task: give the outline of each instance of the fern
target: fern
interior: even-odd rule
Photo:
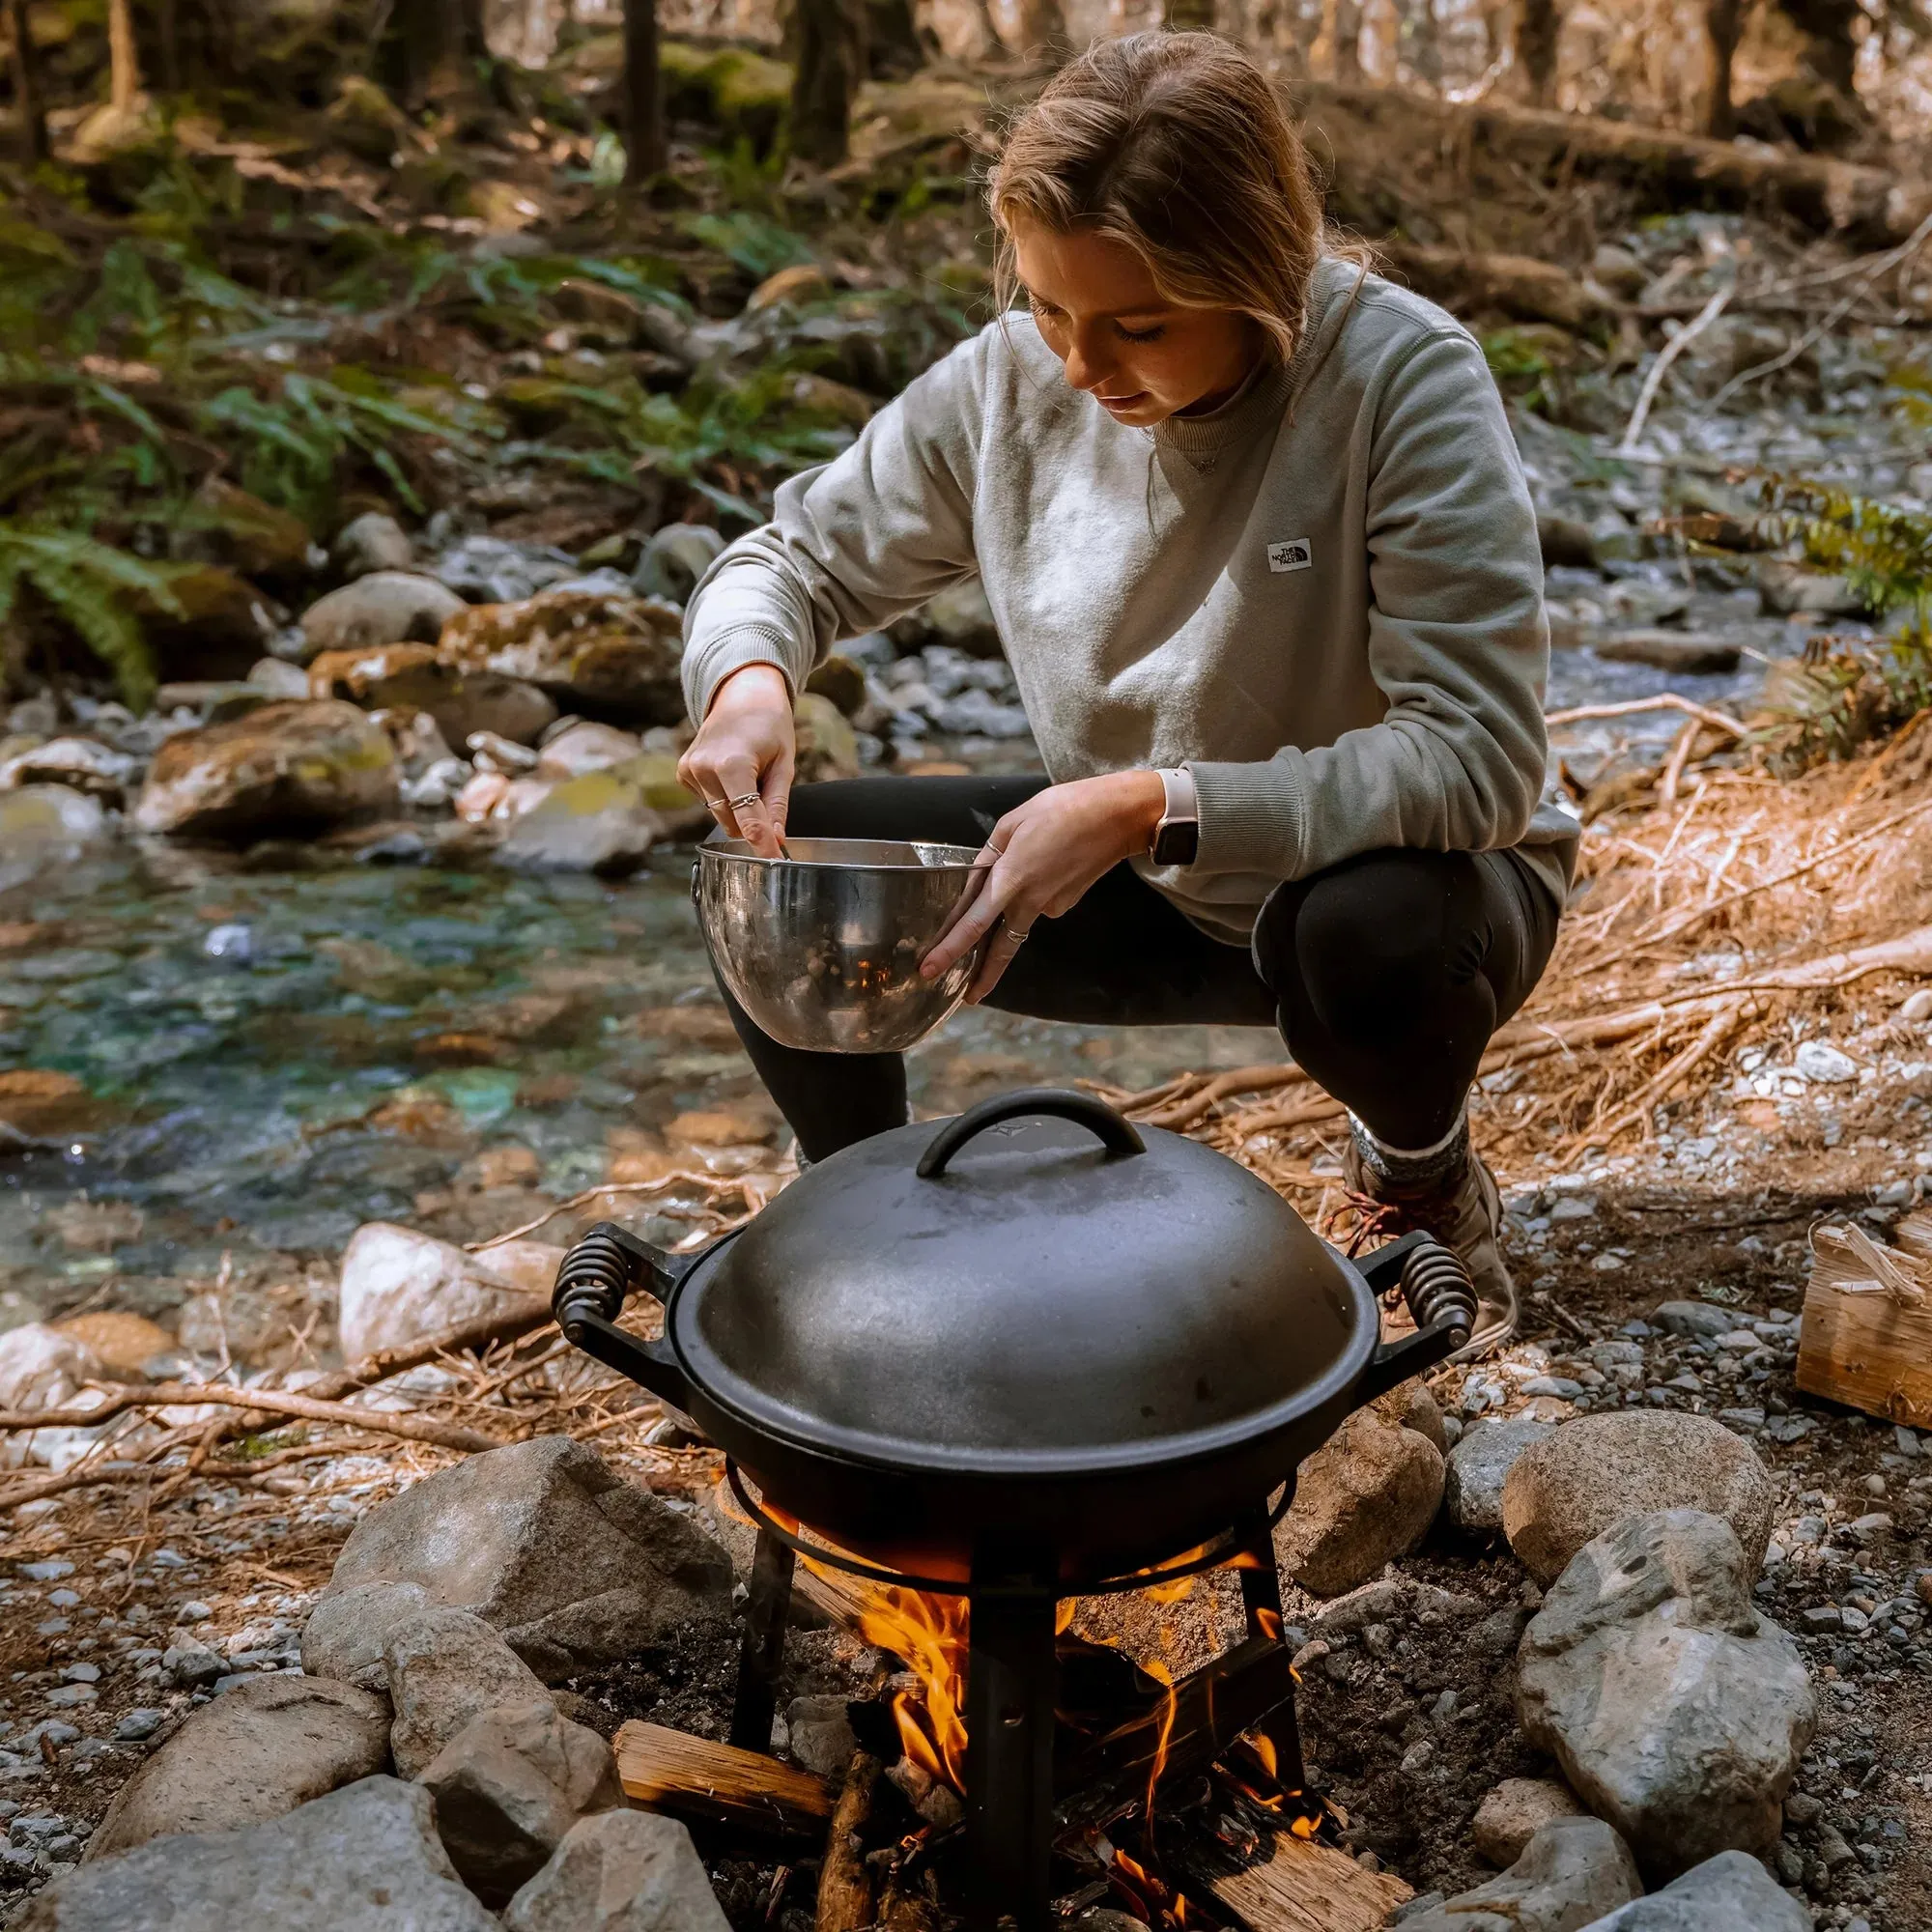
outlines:
[[[131,710],[143,710],[156,687],[155,666],[143,634],[139,606],[146,604],[177,617],[184,613],[165,573],[121,550],[75,531],[14,522],[0,522],[0,628],[14,620],[23,587],[30,589],[81,639],[114,675],[120,693]]]

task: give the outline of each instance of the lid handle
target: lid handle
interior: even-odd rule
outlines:
[[[915,1169],[920,1179],[933,1179],[944,1174],[951,1158],[970,1140],[998,1123],[1020,1117],[1052,1116],[1088,1127],[1100,1139],[1110,1154],[1128,1156],[1146,1152],[1146,1144],[1135,1126],[1119,1113],[1092,1095],[1066,1090],[1028,1089],[993,1096],[947,1122],[933,1138]]]

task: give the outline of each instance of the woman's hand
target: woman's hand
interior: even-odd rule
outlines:
[[[993,933],[965,999],[978,1005],[999,981],[1036,918],[1064,915],[1113,866],[1147,849],[1165,808],[1165,789],[1157,771],[1134,771],[1052,785],[1000,819],[981,853],[994,861],[977,899],[961,919],[928,952],[920,969],[928,980],[943,975],[988,932]]]
[[[746,839],[760,856],[779,857],[795,768],[795,733],[790,690],[782,673],[771,665],[753,664],[735,670],[717,687],[697,734],[679,762],[678,781],[700,798],[728,836]]]

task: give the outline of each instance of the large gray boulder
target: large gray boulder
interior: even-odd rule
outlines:
[[[1522,1637],[1519,1658],[1519,1711],[1528,1742],[1554,1756],[1570,1788],[1627,1839],[1647,1878],[1667,1879],[1722,1850],[1763,1850],[1779,1834],[1781,1805],[1816,1722],[1815,1703],[1798,1649],[1789,1634],[1754,1610],[1747,1560],[1729,1524],[1699,1511],[1670,1510],[1638,1517],[1585,1546],[1553,1587]]]
[[[593,1815],[572,1829],[543,1869],[515,1895],[502,1916],[507,1932],[730,1932],[685,1826],[669,1817],[629,1810],[610,1810]]]
[[[610,1747],[596,1732],[564,1719],[547,1696],[487,1710],[470,1719],[422,1771],[420,1782],[433,1796],[439,1833],[459,1874],[487,1903],[499,1904],[538,1872],[570,1830],[587,1814],[621,1805],[625,1801]]]
[[[355,1585],[380,1581],[416,1582],[436,1605],[469,1609],[495,1627],[542,1678],[554,1682],[583,1666],[632,1656],[697,1618],[728,1618],[734,1576],[724,1551],[682,1514],[659,1498],[619,1479],[592,1450],[557,1435],[477,1455],[430,1477],[361,1517],[343,1548],[324,1601]]]
[[[377,1692],[386,1692],[389,1678],[384,1653],[391,1634],[401,1626],[431,1606],[427,1593],[418,1584],[376,1581],[323,1595],[312,1611],[301,1634],[300,1660],[303,1672],[312,1679],[328,1679]]]
[[[1483,1420],[1473,1424],[1446,1454],[1444,1501],[1451,1520],[1466,1531],[1493,1534],[1503,1528],[1503,1488],[1514,1465],[1527,1450],[1555,1435],[1557,1425],[1525,1417]]]
[[[1756,1859],[1733,1850],[1708,1860],[1659,1891],[1620,1909],[1585,1927],[1583,1932],[1811,1932],[1812,1915],[1774,1881]]]
[[[410,571],[414,562],[414,544],[393,517],[372,510],[355,518],[338,532],[331,547],[332,559],[346,579],[359,579],[380,571]]]
[[[86,1859],[99,1860],[172,1833],[226,1831],[282,1817],[318,1797],[388,1769],[389,1714],[383,1698],[350,1686],[279,1673],[249,1678],[191,1714],[173,1736],[149,1755],[116,1796],[89,1842]]]
[[[1629,1849],[1611,1827],[1593,1817],[1570,1817],[1547,1823],[1530,1839],[1516,1863],[1497,1878],[1403,1920],[1404,1932],[1579,1932],[1608,1911],[1641,1896],[1642,1885]]]
[[[405,1347],[446,1328],[485,1317],[511,1316],[538,1295],[547,1296],[555,1270],[539,1290],[526,1273],[521,1280],[491,1264],[490,1260],[417,1231],[379,1221],[358,1227],[344,1250],[339,1278],[338,1327],[343,1357],[352,1363],[383,1350]]]
[[[232,1831],[170,1835],[61,1875],[29,1902],[14,1932],[494,1932],[497,1922],[457,1879],[433,1827],[431,1798],[423,1789],[378,1776],[307,1803],[282,1819]]]
[[[722,534],[710,526],[679,523],[663,526],[647,542],[632,577],[633,585],[643,595],[661,597],[681,607],[689,602],[697,582],[725,547]]]
[[[1640,1513],[1686,1508],[1725,1519],[1739,1539],[1754,1580],[1769,1540],[1775,1509],[1774,1487],[1761,1461],[1747,1442],[1712,1418],[1671,1412],[1635,1410],[1578,1418],[1524,1451],[1509,1470],[1502,1496],[1502,1525],[1512,1549],[1540,1584],[1548,1585],[1585,1544]]]
[[[1338,1596],[1375,1577],[1390,1560],[1412,1549],[1429,1528],[1442,1500],[1444,1458],[1424,1435],[1366,1409],[1350,1415],[1331,1438],[1300,1466],[1293,1503],[1273,1535],[1282,1571],[1316,1596]]]
[[[394,1715],[389,1743],[398,1772],[414,1778],[473,1718],[494,1707],[548,1697],[542,1683],[491,1625],[467,1611],[430,1607],[394,1628],[384,1650]]]
[[[642,787],[623,770],[603,769],[557,781],[532,808],[512,821],[498,848],[498,863],[513,869],[530,872],[586,872],[618,877],[638,870],[665,830],[664,820],[646,804]]]
[[[1486,1794],[1477,1810],[1471,1829],[1472,1841],[1479,1855],[1500,1868],[1514,1864],[1537,1832],[1556,1819],[1587,1815],[1574,1794],[1557,1780],[1520,1778],[1505,1779]]]
[[[430,576],[384,568],[359,577],[312,604],[298,622],[303,639],[303,662],[327,651],[367,649],[404,642],[435,643],[446,620],[466,607],[462,598]]]

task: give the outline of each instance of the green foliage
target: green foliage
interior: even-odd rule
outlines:
[[[155,668],[142,635],[139,607],[144,603],[178,616],[181,608],[164,572],[113,547],[75,531],[0,521],[0,629],[14,622],[23,592],[32,593],[79,636],[113,674],[124,700],[133,709],[144,708],[155,688]]]
[[[1866,606],[1880,618],[1906,611],[1906,636],[1925,642],[1932,634],[1932,514],[1852,493],[1835,486],[1800,480],[1773,479],[1764,486],[1765,522],[1783,540],[1801,542],[1808,561],[1848,579]]]
[[[763,214],[743,209],[724,213],[691,213],[680,218],[679,227],[696,242],[722,254],[747,273],[760,281],[782,268],[811,262],[812,253],[801,237]]]

